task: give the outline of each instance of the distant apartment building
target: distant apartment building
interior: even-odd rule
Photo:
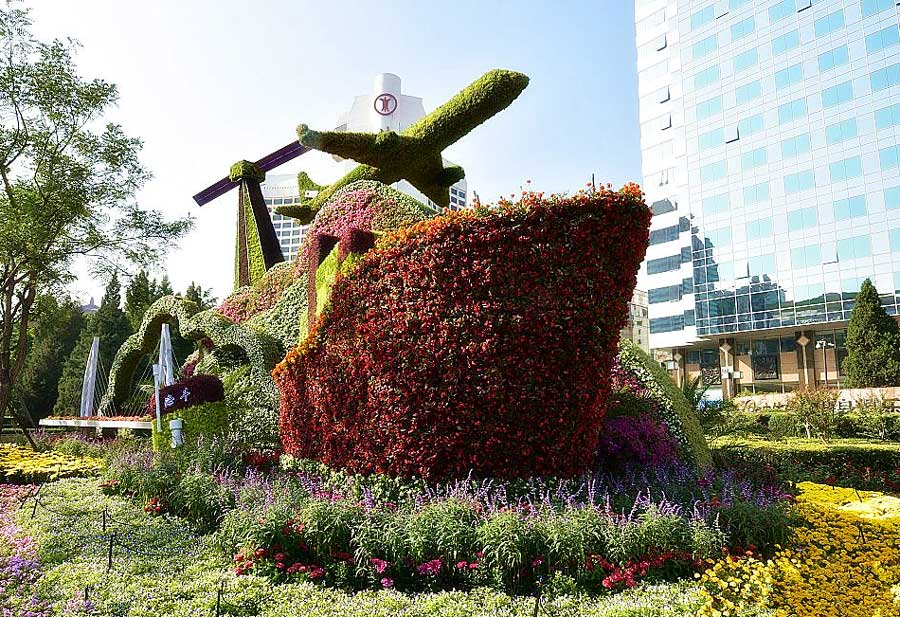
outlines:
[[[702,375],[705,382],[728,397],[739,391],[783,391],[839,381],[846,326],[861,282],[868,277],[877,285],[888,313],[897,314],[900,299],[900,21],[895,0],[635,0],[636,36],[644,189],[654,214],[646,261],[651,347],[681,376]]]
[[[650,351],[649,340],[649,320],[648,315],[647,292],[636,289],[629,304],[628,322],[621,332],[621,337],[632,341],[646,351]]]

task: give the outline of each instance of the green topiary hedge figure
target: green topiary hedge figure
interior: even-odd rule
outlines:
[[[449,207],[449,187],[466,176],[460,166],[444,167],[441,152],[514,101],[528,84],[528,76],[512,71],[496,69],[488,72],[461,91],[446,103],[399,134],[389,131],[378,133],[322,132],[312,130],[305,124],[299,125],[297,131],[300,143],[307,147],[356,161],[362,164],[323,191],[308,206],[314,210],[320,207],[339,189],[360,180],[376,180],[389,185],[404,178],[440,207]]]
[[[169,426],[169,420],[179,419],[183,420],[183,432],[184,446],[189,448],[196,445],[200,439],[209,439],[225,435],[229,430],[230,410],[226,402],[216,402],[197,405],[162,415],[162,431],[157,431],[157,422],[155,418],[152,423],[152,431],[153,449],[158,450],[164,450],[171,447],[171,432]]]
[[[863,282],[857,295],[848,326],[846,340],[847,357],[843,360],[842,367],[849,387],[865,388],[870,387],[887,387],[900,385],[900,328],[894,318],[887,314],[881,303],[878,291],[868,278]]]
[[[618,358],[620,367],[636,378],[656,403],[660,421],[664,421],[681,446],[681,455],[690,463],[702,467],[711,465],[712,459],[698,418],[682,392],[663,368],[639,347],[630,340],[622,339],[619,344]]]

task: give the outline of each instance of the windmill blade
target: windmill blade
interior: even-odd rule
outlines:
[[[198,206],[202,206],[236,187],[237,183],[233,182],[226,176],[212,185],[192,197]]]
[[[295,141],[259,159],[255,164],[264,172],[271,170],[303,154],[310,149]],[[238,184],[226,176],[193,196],[194,200],[200,207],[235,188]]]

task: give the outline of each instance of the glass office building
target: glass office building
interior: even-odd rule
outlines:
[[[888,312],[896,315],[900,286],[900,30],[896,0],[635,0],[636,34],[644,188],[654,213],[645,269],[650,316],[650,346],[668,352],[677,374],[699,373],[728,395],[742,389],[778,391],[838,378],[844,332],[860,283],[869,276],[876,285]]]

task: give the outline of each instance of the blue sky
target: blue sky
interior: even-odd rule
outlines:
[[[354,96],[368,92],[375,73],[392,72],[402,76],[404,92],[422,97],[428,112],[490,68],[510,68],[530,75],[531,84],[513,105],[444,153],[466,169],[469,185],[485,202],[517,190],[530,178],[535,189],[553,192],[578,190],[594,172],[598,181],[620,184],[641,179],[632,2],[628,0],[595,0],[591,2],[401,2],[393,0],[345,2],[166,0],[139,3],[110,0],[29,0],[40,38],[72,36],[82,42],[78,63],[84,75],[110,80],[120,86],[121,102],[109,117],[146,142],[142,159],[155,177],[139,195],[141,202],[173,216],[193,213],[197,226],[163,264],[178,290],[197,279],[222,298],[231,289],[236,198],[232,193],[198,210],[190,196],[227,173],[230,164],[242,158],[254,160],[296,138],[294,128],[300,121],[319,128],[333,128],[338,114],[348,109]],[[305,155],[277,172],[307,169],[315,176],[324,163],[314,155]],[[102,287],[79,270],[82,275],[72,290],[84,300]]]

